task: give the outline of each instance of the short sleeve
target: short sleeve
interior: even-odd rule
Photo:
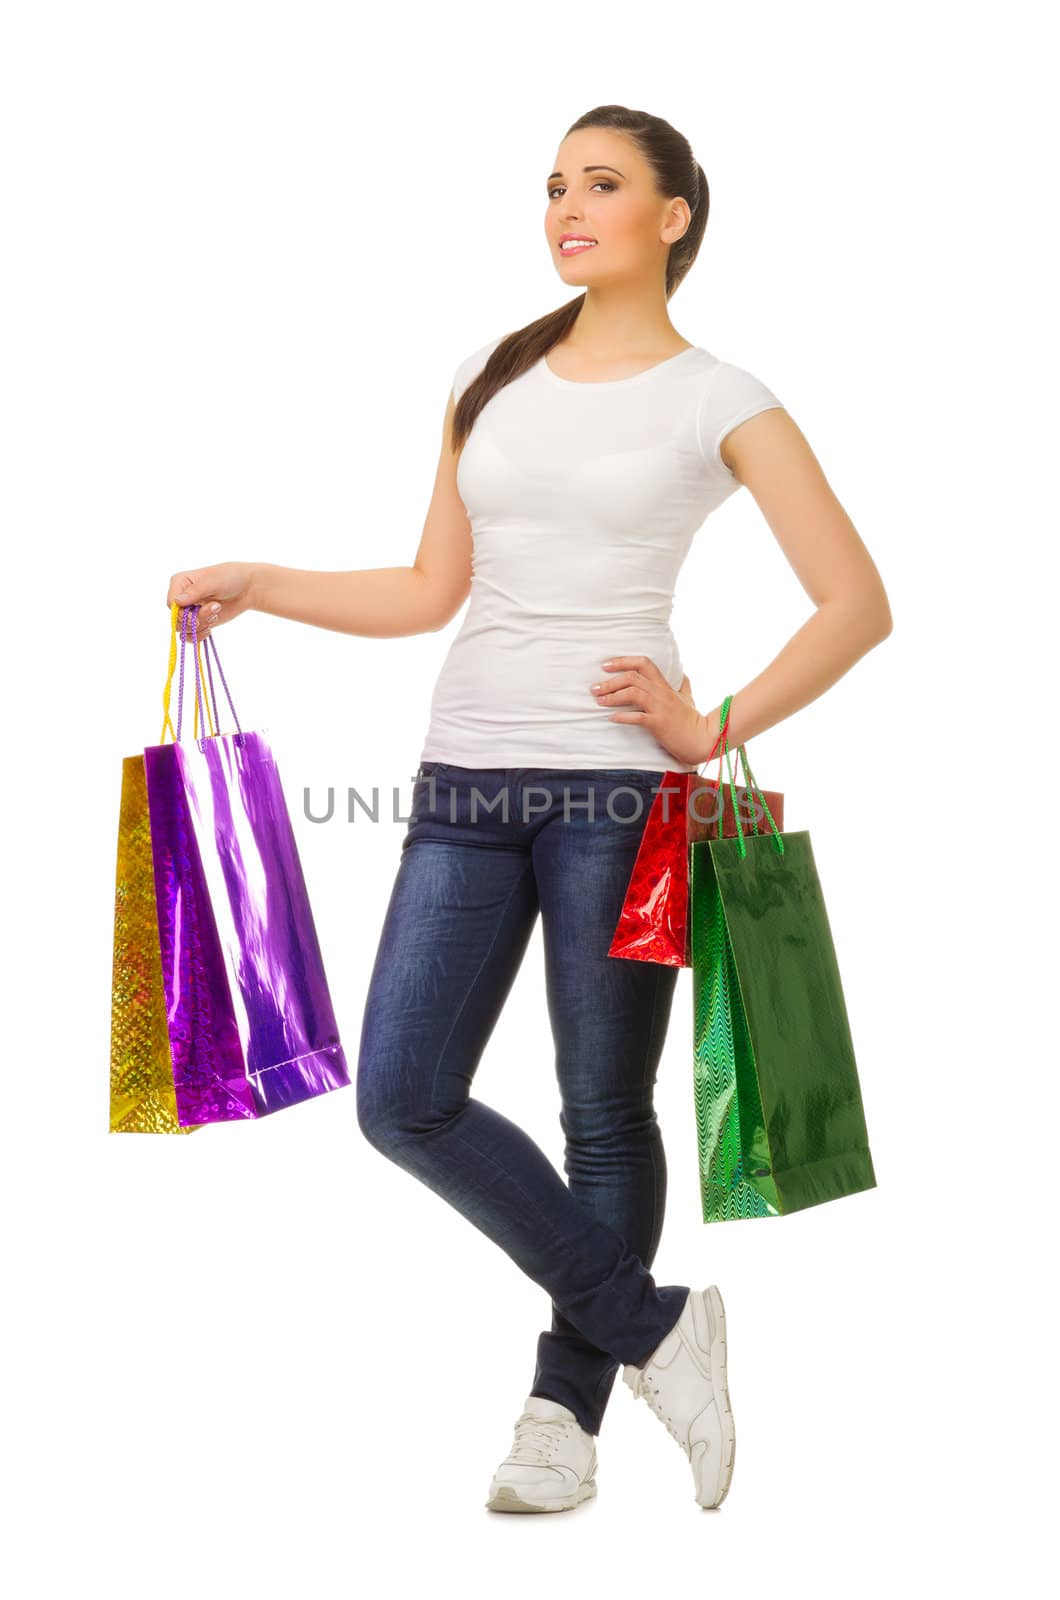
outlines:
[[[452,382],[452,390],[455,401],[458,403],[464,391],[483,369],[489,357],[506,335],[501,334],[467,356],[457,367]]]
[[[707,381],[700,403],[698,419],[698,432],[700,449],[705,462],[733,483],[738,481],[721,458],[720,447],[727,434],[740,424],[768,408],[783,408],[783,402],[759,379],[749,371],[726,362],[719,362]]]

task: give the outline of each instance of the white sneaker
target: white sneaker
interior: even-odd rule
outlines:
[[[515,1426],[515,1438],[512,1451],[499,1466],[491,1482],[486,1508],[494,1511],[515,1512],[543,1512],[570,1509],[596,1494],[595,1472],[597,1461],[594,1436],[583,1430],[572,1411],[558,1402],[532,1395],[527,1398]]]
[[[734,1462],[735,1434],[726,1376],[726,1329],[724,1309],[719,1291],[713,1284],[701,1292],[691,1289],[679,1320],[642,1367],[624,1365],[623,1378],[636,1396],[645,1398],[689,1458],[696,1483],[695,1499],[702,1507],[718,1507],[730,1486]]]

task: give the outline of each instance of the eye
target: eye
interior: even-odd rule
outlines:
[[[609,180],[599,180],[590,187],[598,187],[602,184],[609,189],[617,189],[617,185]],[[563,186],[557,185],[547,190],[547,196],[550,200]]]

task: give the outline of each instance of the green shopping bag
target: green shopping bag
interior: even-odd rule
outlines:
[[[852,1042],[833,942],[808,831],[780,833],[753,777],[743,745],[737,749],[749,788],[736,791],[726,739],[718,759],[725,757],[738,832],[735,838],[710,838],[690,844],[691,955],[694,1019],[694,1088],[703,1222],[781,1215],[872,1188],[876,1184]],[[740,817],[750,795],[753,832],[746,835]],[[764,813],[770,830],[759,833],[758,820]],[[727,717],[730,695],[722,707],[722,727]]]

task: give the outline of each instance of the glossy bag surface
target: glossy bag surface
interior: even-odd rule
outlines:
[[[675,966],[691,966],[691,933],[689,913],[689,849],[694,842],[719,837],[719,819],[722,837],[737,836],[737,808],[744,827],[758,830],[766,814],[746,786],[735,790],[735,808],[729,789],[700,773],[668,771],[663,775],[646,822],[622,908],[609,948],[608,955]],[[779,827],[783,825],[783,795],[767,790],[764,798]]]
[[[255,1118],[350,1083],[306,888],[276,761],[263,733],[241,731],[180,741],[184,651],[175,741],[145,748],[143,757],[158,953],[177,1127],[181,1130],[210,1123]],[[205,698],[195,644],[196,732]]]
[[[769,830],[761,834],[694,842],[691,847],[694,1095],[703,1222],[787,1214],[876,1186],[850,1026],[830,926],[808,832]]]
[[[181,1126],[177,1112],[160,951],[149,812],[143,753],[123,759],[119,820],[114,915],[109,1116],[111,1132],[187,1133],[193,1126]]]

